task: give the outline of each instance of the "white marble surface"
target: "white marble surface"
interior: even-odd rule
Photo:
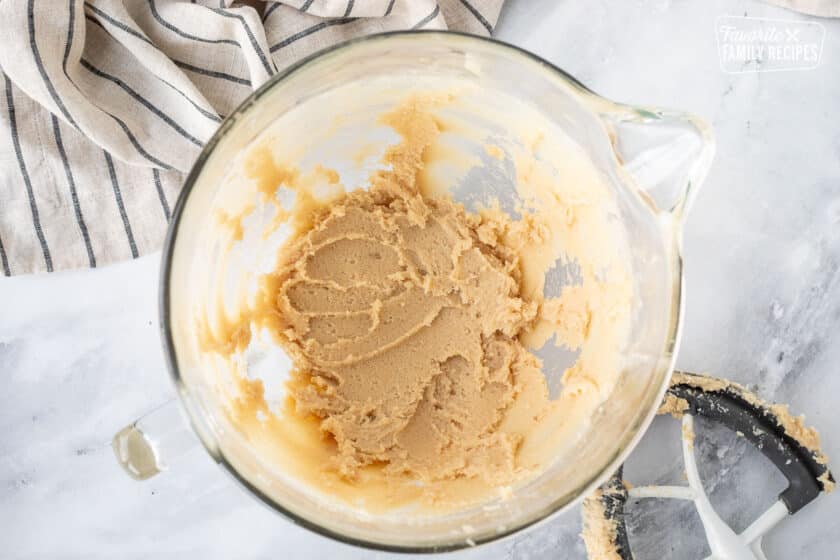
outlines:
[[[723,14],[795,18],[794,14],[753,2],[509,0],[499,27],[499,37],[534,51],[572,73],[595,90],[616,100],[678,108],[697,113],[715,125],[718,155],[686,227],[685,248],[688,281],[686,328],[678,366],[728,376],[756,387],[762,396],[788,402],[821,430],[828,455],[840,461],[840,374],[840,104],[840,21],[827,21],[822,65],[814,71],[734,75],[720,72],[714,32],[714,18]],[[106,269],[0,280],[0,558],[38,558],[371,558],[370,553],[325,539],[293,526],[245,495],[200,451],[187,455],[174,470],[142,484],[124,477],[113,461],[108,441],[115,430],[172,395],[159,344],[156,315],[157,255]],[[700,440],[705,460],[701,467],[715,506],[740,529],[782,489],[782,479],[754,452],[719,430],[711,430],[720,446]],[[701,558],[704,554],[695,516],[686,504],[639,504],[630,517],[639,558]],[[768,558],[835,559],[840,542],[840,497],[828,495],[785,522],[765,541]],[[584,558],[577,511],[571,511],[513,539],[448,556],[454,558]],[[631,461],[629,472],[636,481],[678,481],[681,470],[673,422],[659,420]],[[669,524],[671,537],[651,529],[654,519]]]

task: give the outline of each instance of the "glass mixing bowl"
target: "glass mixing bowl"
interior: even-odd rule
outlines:
[[[368,36],[327,50],[301,62],[272,78],[227,118],[196,161],[176,205],[162,257],[160,317],[165,352],[181,403],[166,405],[120,431],[113,443],[120,463],[136,478],[148,478],[168,466],[191,441],[177,410],[181,408],[209,454],[257,498],[295,522],[327,536],[358,545],[401,551],[436,551],[456,549],[497,539],[533,524],[577,502],[611,475],[635,446],[652,419],[668,384],[680,335],[682,288],[680,233],[683,217],[709,166],[714,149],[709,127],[690,115],[614,103],[596,95],[566,73],[530,53],[497,41],[449,32],[417,31]],[[198,349],[195,310],[215,287],[208,287],[208,272],[220,267],[221,252],[208,250],[205,230],[230,167],[242,150],[280,117],[294,112],[310,116],[314,127],[320,126],[324,111],[345,112],[354,127],[373,122],[382,109],[380,102],[325,108],[320,99],[351,83],[392,81],[394,88],[379,88],[377,100],[392,94],[395,104],[406,81],[421,83],[426,79],[459,81],[490,95],[513,97],[541,114],[547,127],[556,127],[583,149],[614,198],[617,218],[625,236],[633,288],[631,327],[619,383],[596,413],[584,436],[559,454],[545,472],[518,488],[496,507],[476,507],[420,518],[410,515],[376,516],[329,508],[282,477],[228,421]],[[479,174],[465,177],[466,186],[453,193],[457,201],[488,189],[513,189],[513,176],[488,178]],[[504,108],[488,106],[487,110],[503,114]],[[331,146],[322,146],[326,158]],[[491,134],[505,135],[498,127]]]

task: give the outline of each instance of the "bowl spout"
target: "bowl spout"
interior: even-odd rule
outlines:
[[[715,144],[711,128],[705,121],[691,114],[657,109],[599,103],[598,112],[604,122],[613,145],[614,152],[623,173],[627,173],[640,194],[650,202],[656,212],[664,212],[672,215],[679,224],[687,213],[710,167],[715,149]]]

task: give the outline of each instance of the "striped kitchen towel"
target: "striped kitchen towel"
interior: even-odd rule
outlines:
[[[226,114],[230,113],[247,95],[281,69],[311,53],[354,36],[398,29],[453,29],[487,35],[493,31],[503,0],[284,0],[280,2],[216,0],[0,0],[0,60],[4,105],[0,110],[0,263],[4,275],[101,265],[159,250],[172,207],[186,171]]]

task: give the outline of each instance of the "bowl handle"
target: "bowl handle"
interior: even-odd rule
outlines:
[[[127,474],[137,480],[144,480],[152,477],[165,470],[176,460],[190,450],[199,446],[199,441],[182,416],[178,399],[172,399],[141,417],[118,432],[112,439],[112,447],[118,462]]]

